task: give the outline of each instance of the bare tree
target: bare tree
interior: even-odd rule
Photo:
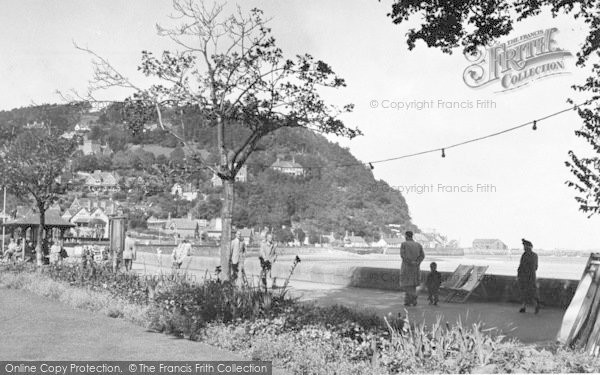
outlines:
[[[221,239],[221,268],[225,279],[229,278],[229,247],[231,235],[235,177],[248,158],[266,136],[282,127],[301,127],[327,134],[350,137],[361,134],[359,130],[348,128],[339,117],[343,113],[352,111],[353,105],[338,107],[326,103],[319,93],[320,88],[337,88],[346,86],[344,80],[337,76],[329,65],[306,54],[288,60],[277,46],[261,10],[254,9],[246,13],[238,7],[231,15],[225,12],[225,5],[215,4],[208,6],[203,1],[173,0],[173,19],[180,24],[173,27],[157,26],[159,35],[169,38],[177,48],[173,51],[164,51],[159,58],[147,51],[142,51],[141,71],[156,82],[147,88],[142,88],[123,75],[107,60],[90,49],[76,46],[81,50],[93,55],[94,74],[86,100],[95,101],[95,93],[99,90],[115,87],[130,89],[134,93],[123,102],[130,126],[135,132],[155,116],[161,127],[171,133],[193,152],[194,147],[184,136],[185,126],[199,126],[203,124],[182,124],[175,126],[165,120],[165,113],[176,113],[185,108],[193,108],[200,111],[210,126],[215,126],[217,135],[216,144],[219,154],[219,166],[210,165],[196,152],[194,159],[219,177],[223,183],[222,232]],[[244,128],[244,140],[235,144],[228,139],[233,124]]]

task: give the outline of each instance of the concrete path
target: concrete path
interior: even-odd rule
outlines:
[[[324,306],[338,304],[372,311],[382,316],[392,313],[395,317],[399,311],[404,316],[408,313],[409,320],[416,323],[432,324],[439,318],[442,323],[448,322],[452,324],[459,321],[465,326],[481,322],[484,329],[489,329],[512,338],[516,338],[524,343],[546,343],[554,341],[562,320],[564,310],[555,308],[542,309],[538,315],[533,314],[533,308],[524,314],[518,312],[520,305],[508,303],[447,303],[441,302],[436,306],[429,305],[426,296],[419,295],[418,305],[414,307],[403,307],[403,293],[399,292],[359,288],[353,288],[306,282],[290,281],[291,294],[305,301],[311,301]]]
[[[194,361],[243,360],[241,356],[200,343],[151,332],[120,319],[115,319],[96,313],[73,309],[57,301],[35,295],[26,291],[0,288],[0,361],[37,360],[161,360],[177,361],[182,360]]]

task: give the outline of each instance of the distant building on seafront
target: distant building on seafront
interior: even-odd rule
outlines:
[[[491,250],[504,250],[508,249],[508,246],[498,239],[475,239],[473,242],[473,249],[484,250],[488,249]]]

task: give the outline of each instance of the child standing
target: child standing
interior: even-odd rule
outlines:
[[[439,291],[441,283],[441,274],[437,270],[437,266],[436,262],[431,262],[430,267],[430,272],[427,278],[426,283],[428,290],[428,296],[429,304],[437,305],[439,298]]]

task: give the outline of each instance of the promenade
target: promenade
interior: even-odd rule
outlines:
[[[464,325],[471,325],[475,323],[481,323],[484,329],[488,329],[511,338],[515,338],[525,343],[536,343],[545,344],[553,341],[560,326],[564,310],[559,308],[545,307],[537,316],[530,312],[523,314],[518,313],[519,305],[512,303],[496,303],[484,302],[448,303],[441,302],[438,306],[429,306],[424,295],[420,295],[418,306],[406,308],[403,305],[403,293],[398,291],[362,288],[356,288],[340,285],[291,280],[289,286],[291,295],[298,298],[302,301],[315,303],[322,306],[335,305],[341,305],[371,312],[381,316],[402,314],[407,315],[412,322],[430,324],[438,320],[452,324],[460,321]],[[142,264],[134,262],[133,271],[140,274],[167,274],[171,272],[170,265],[161,266]],[[187,267],[179,272],[184,272],[198,280],[206,276],[206,271]],[[258,279],[254,275],[253,283],[258,286]],[[282,285],[280,280],[277,285]]]

